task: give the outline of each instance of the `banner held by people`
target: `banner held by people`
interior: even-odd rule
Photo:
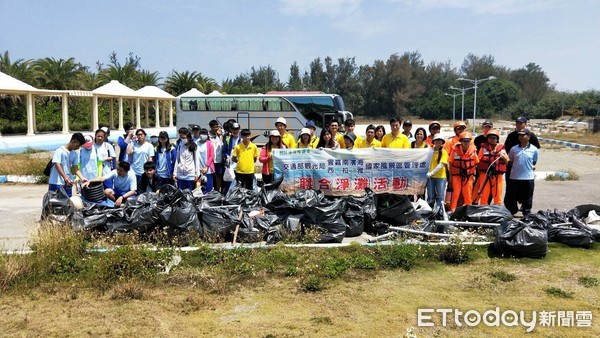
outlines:
[[[363,195],[365,188],[370,188],[376,193],[391,193],[407,195],[423,194],[427,179],[425,175],[428,171],[432,153],[430,149],[404,149],[370,148],[366,149],[341,150],[321,149],[273,149],[274,178],[284,177],[280,188],[283,192],[291,194],[300,189],[310,189],[321,190],[327,195],[333,196],[354,195]]]

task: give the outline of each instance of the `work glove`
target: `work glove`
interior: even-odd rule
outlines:
[[[427,178],[430,178],[433,174],[430,172],[429,171],[426,175]]]

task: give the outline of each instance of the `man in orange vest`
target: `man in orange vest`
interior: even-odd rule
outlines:
[[[451,176],[452,176],[452,186],[453,192],[449,210],[454,211],[458,205],[458,200],[462,194],[464,204],[470,205],[472,201],[473,184],[475,171],[477,165],[479,161],[477,154],[476,148],[472,143],[472,135],[468,132],[463,132],[458,137],[459,143],[452,147],[449,160]]]
[[[465,131],[467,126],[466,125],[463,121],[458,121],[454,123],[453,128],[455,135],[447,140],[444,145],[444,149],[450,154],[456,144],[460,143],[459,139],[459,135]]]
[[[499,143],[500,131],[493,129],[487,133],[486,142],[482,143],[478,154],[479,162],[478,166],[479,172],[477,183],[477,196],[479,196],[479,205],[487,205],[491,195],[493,198],[493,204],[501,205],[504,181],[503,175],[506,171],[506,167],[509,159],[503,145]]]

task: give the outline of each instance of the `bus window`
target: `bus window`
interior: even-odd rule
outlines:
[[[208,108],[209,111],[227,111],[236,110],[234,98],[209,97],[211,98],[206,98],[206,101]]]
[[[185,97],[180,99],[180,107],[182,111],[206,111],[205,99],[203,98]]]
[[[313,97],[312,100],[314,104],[314,109],[319,112],[334,111],[336,110],[334,103],[331,97]]]
[[[266,110],[269,111],[294,111],[294,109],[289,102],[286,101],[280,98],[265,98],[264,100],[266,104]]]
[[[237,102],[238,110],[243,111],[263,111],[263,99],[261,98],[237,98]]]

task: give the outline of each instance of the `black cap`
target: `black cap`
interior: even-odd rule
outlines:
[[[518,117],[515,121],[515,122],[526,123],[528,122],[526,121],[528,121],[526,117],[522,116]]]
[[[403,125],[411,125],[412,127],[412,122],[409,120],[405,120],[403,123]]]
[[[342,137],[350,139],[353,143],[354,143],[356,139],[356,135],[352,132],[350,132],[346,134]]]
[[[492,126],[493,128],[493,122],[489,120],[485,120],[482,125],[483,126]]]
[[[190,124],[188,125],[191,130],[199,130],[201,129],[199,125],[195,124]]]
[[[517,132],[518,135],[526,135],[531,136],[532,134],[532,132],[526,129],[522,130]]]

